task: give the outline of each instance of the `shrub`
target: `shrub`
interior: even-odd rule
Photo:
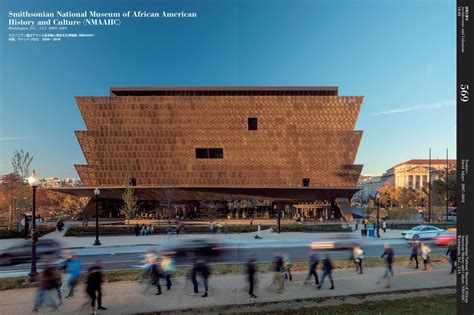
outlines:
[[[0,229],[0,239],[22,238],[24,237],[24,231],[21,229],[13,229],[9,230],[5,228],[1,228],[3,229]],[[38,236],[40,237],[44,235],[54,231],[56,226],[48,224],[44,224],[46,225],[39,225],[37,226],[38,232]]]
[[[352,232],[352,227],[343,227],[342,224],[310,224],[312,225],[306,224],[291,224],[289,225],[281,225],[280,232]],[[277,231],[277,227],[275,226],[273,231]]]

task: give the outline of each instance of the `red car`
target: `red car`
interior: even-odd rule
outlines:
[[[457,231],[455,230],[447,230],[445,231],[437,236],[436,236],[435,240],[435,244],[439,246],[447,246],[456,241],[457,233]]]

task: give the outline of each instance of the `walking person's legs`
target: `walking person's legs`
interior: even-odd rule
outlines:
[[[33,305],[33,311],[36,312],[37,312],[40,306],[42,305],[44,297],[44,291],[40,289],[37,289],[35,295]]]
[[[362,274],[363,273],[362,260],[361,258],[358,263],[359,269],[359,274]]]
[[[208,295],[208,278],[206,277],[204,278],[203,279],[203,283],[205,291],[204,295],[201,297],[207,297]]]
[[[87,289],[87,294],[88,294],[91,300],[91,302],[90,303],[92,312],[95,312],[96,300],[96,291],[92,289],[88,290]]]
[[[324,282],[324,280],[328,274],[325,270],[322,275],[321,280],[318,286],[318,289],[321,289],[322,285]]]
[[[167,273],[165,277],[166,279],[166,284],[167,290],[170,290],[172,285],[171,280],[171,274]]]
[[[106,310],[106,309],[102,304],[102,291],[100,286],[97,290],[97,299],[98,309],[102,310]]]
[[[328,273],[328,277],[330,280],[331,285],[330,289],[334,289],[334,281],[332,276],[332,272],[330,272]]]
[[[317,272],[315,271],[317,270],[313,270],[313,275],[315,279],[315,285],[319,285],[319,281]]]
[[[193,286],[193,291],[195,294],[199,293],[198,290],[198,282],[195,275],[193,275],[192,274],[191,279]]]

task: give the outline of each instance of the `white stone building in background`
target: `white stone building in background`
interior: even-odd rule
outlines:
[[[382,176],[383,185],[391,184],[403,188],[410,188],[416,190],[420,190],[427,185],[429,178],[429,169],[430,161],[427,159],[413,159],[408,161],[398,164],[387,170]],[[438,171],[442,170],[446,170],[446,166],[447,162],[450,167],[456,166],[456,159],[451,159],[446,161],[446,159],[431,159],[431,183],[437,178]]]
[[[361,175],[357,184],[357,186],[360,190],[353,196],[352,201],[357,202],[362,204],[366,204],[370,197],[374,197],[378,189],[379,189],[383,186],[382,175]]]

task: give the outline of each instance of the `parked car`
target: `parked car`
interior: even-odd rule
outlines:
[[[445,231],[444,230],[433,226],[424,225],[420,225],[415,227],[409,231],[403,232],[401,234],[403,238],[408,240],[425,239],[432,239],[434,238],[441,233]]]
[[[457,236],[457,232],[456,229],[449,229],[439,234],[435,239],[435,244],[439,246],[447,246],[456,241]]]
[[[19,242],[13,246],[0,250],[0,265],[10,265],[15,263],[27,261],[31,260],[31,240],[25,240]],[[36,252],[38,260],[43,256],[48,255],[58,255],[61,251],[61,247],[59,243],[54,240],[44,239],[40,239],[37,243]]]

